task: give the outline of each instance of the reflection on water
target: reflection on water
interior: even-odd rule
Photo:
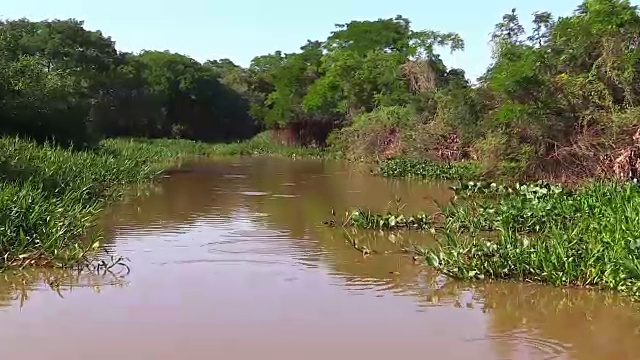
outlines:
[[[225,359],[246,359],[260,357],[287,359],[362,358],[385,359],[393,355],[447,359],[640,359],[640,323],[636,306],[612,294],[511,283],[467,284],[447,281],[419,265],[402,249],[414,243],[430,244],[430,236],[411,233],[393,235],[376,232],[334,229],[321,226],[333,207],[337,212],[356,206],[367,206],[381,211],[394,205],[396,196],[407,202],[406,211],[431,210],[451,197],[445,185],[386,180],[330,162],[254,158],[197,165],[175,173],[149,189],[148,194],[117,205],[105,213],[102,226],[110,247],[130,260],[132,272],[126,277],[44,270],[4,274],[0,279],[0,344],[6,357],[61,359],[178,359],[211,359],[222,353]],[[346,240],[350,237],[376,253],[366,258]]]
[[[64,298],[65,294],[70,292],[77,288],[91,288],[94,292],[99,293],[104,286],[112,286],[123,287],[128,284],[125,276],[121,275],[121,272],[105,270],[90,270],[45,269],[38,268],[34,269],[8,271],[0,274],[0,308],[13,305],[19,304],[20,308],[25,306],[31,292],[41,290],[50,290],[56,293],[60,298]]]

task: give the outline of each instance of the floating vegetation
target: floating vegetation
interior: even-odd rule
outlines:
[[[426,179],[458,180],[461,179],[476,179],[482,177],[482,171],[479,164],[472,162],[460,162],[448,164],[437,163],[429,160],[399,159],[390,159],[382,162],[376,172],[385,177],[410,177]]]
[[[402,203],[400,198],[396,198],[395,203],[396,207],[394,211],[389,211],[385,214],[379,214],[375,213],[370,210],[358,209],[345,212],[345,217],[341,224],[342,227],[352,227],[364,229],[385,230],[401,230],[405,229],[414,230],[432,230],[435,225],[435,219],[439,214],[435,214],[430,216],[423,212],[418,213],[414,215],[403,215],[402,210],[406,207]],[[330,221],[325,221],[326,225],[334,226],[338,225],[335,219],[335,212],[332,208],[332,214],[334,218]]]
[[[354,210],[347,214],[347,219],[345,225],[366,229],[395,230],[405,229],[420,230],[427,230],[433,228],[433,223],[430,217],[425,213],[419,213],[415,215],[408,216],[398,213],[376,214],[366,210],[357,209],[359,210]]]
[[[361,252],[364,257],[377,253],[377,251],[373,250],[372,250],[370,246],[364,245],[359,242],[356,237],[351,236],[348,231],[345,230],[344,233],[345,238],[350,245],[360,252]]]
[[[442,233],[440,247],[436,250],[426,249],[424,255],[428,263],[445,274],[455,278],[466,279],[495,278],[542,282],[556,285],[596,287],[617,290],[633,296],[640,296],[640,199],[640,188],[633,184],[595,183],[575,192],[556,191],[550,192],[535,187],[513,192],[494,200],[463,203],[453,214],[448,231]],[[494,229],[490,236],[472,232],[450,230],[479,230]]]
[[[450,205],[443,207],[436,222],[433,215],[405,216],[400,213],[380,214],[357,210],[349,214],[347,225],[362,228],[388,230],[402,229],[431,230],[436,234],[437,246],[414,249],[415,253],[433,267],[449,277],[468,280],[491,279],[510,279],[551,284],[559,286],[594,287],[619,291],[630,296],[640,298],[640,201],[640,187],[632,183],[593,183],[577,190],[570,190],[560,186],[547,184],[543,182],[505,186],[481,182],[464,182],[453,187],[456,197]]]
[[[493,196],[494,197],[514,194],[518,194],[530,197],[543,196],[570,195],[574,194],[571,190],[560,185],[551,184],[541,181],[529,184],[499,185],[493,182],[473,181],[461,182],[451,187],[457,197],[462,197],[466,198],[476,196],[481,196],[485,198]]]
[[[487,185],[479,182],[467,182],[453,188],[456,194],[456,199],[443,212],[445,216],[445,229],[459,231],[481,231],[510,230],[518,232],[539,232],[544,230],[550,225],[550,221],[561,222],[569,222],[574,220],[579,205],[575,200],[576,194],[561,187],[543,183],[508,186]]]

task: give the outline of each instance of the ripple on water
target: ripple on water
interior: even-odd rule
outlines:
[[[242,191],[238,194],[249,196],[264,196],[269,194],[270,193],[258,191]]]
[[[206,211],[211,211],[214,207],[209,208],[211,209],[206,209],[202,212],[193,212],[183,220],[179,222],[166,221],[161,219],[149,221],[145,223],[132,221],[121,225],[112,226],[111,231],[111,236],[125,242],[142,238],[155,237],[160,236],[177,238],[174,236],[183,235],[206,226],[215,226],[230,221],[228,215],[217,215],[213,217],[206,215]]]
[[[112,237],[119,239],[117,240],[127,242],[133,240],[159,234],[163,236],[178,235],[189,231],[189,229],[193,227],[190,225],[179,225],[167,226],[161,222],[155,222],[142,227],[134,224],[126,226],[120,226],[112,228]]]
[[[239,178],[247,178],[247,175],[239,174],[224,174],[223,177],[226,178],[232,178],[230,179]]]
[[[543,360],[559,359],[566,355],[570,350],[570,346],[556,340],[540,338],[534,336],[525,330],[521,329],[517,329],[499,334],[488,335],[482,338],[468,339],[467,342],[479,342],[486,341],[490,342],[501,341],[510,344],[513,348],[518,349],[518,347],[525,351],[532,351],[535,355],[539,355]]]
[[[180,260],[169,262],[158,262],[157,265],[180,264],[200,264],[205,263],[228,264],[247,264],[270,265],[286,265],[289,263],[285,261],[264,260],[254,259],[193,259],[189,260]]]
[[[249,254],[255,256],[266,256],[273,258],[284,259],[290,263],[293,262],[299,263],[298,256],[308,256],[313,250],[300,247],[295,247],[291,245],[288,232],[268,229],[244,228],[233,228],[221,235],[221,239],[231,241],[222,245],[213,245],[208,248],[210,252],[222,252],[240,254]]]
[[[166,228],[154,233],[147,227],[145,232],[132,231],[138,235],[133,237],[131,232],[118,234],[117,251],[130,257],[143,257],[155,265],[165,266],[172,265],[204,264],[209,263],[219,265],[253,265],[273,267],[275,265],[296,271],[305,265],[309,258],[313,258],[313,251],[306,251],[300,247],[292,247],[290,241],[282,241],[291,238],[287,231],[269,229],[256,225],[255,218],[264,216],[267,214],[256,214],[246,209],[240,209],[224,217],[213,215],[203,217],[183,228],[182,232],[177,235],[175,227]],[[154,248],[152,252],[145,256],[142,247]]]
[[[291,270],[296,271],[301,268],[315,267],[310,265],[317,261],[319,255],[312,247],[292,246],[290,235],[288,231],[270,229],[256,226],[255,218],[267,216],[268,214],[253,213],[246,209],[240,209],[226,217],[212,216],[204,217],[193,223],[179,235],[175,234],[175,229],[167,229],[161,234],[156,233],[152,236],[148,233],[136,238],[131,237],[131,233],[127,234],[126,238],[119,241],[120,252],[127,254],[139,253],[140,248],[143,244],[154,247],[154,254],[150,254],[152,263],[161,266],[180,264],[200,264],[209,263],[223,265],[251,265],[270,266],[277,265],[287,267]],[[303,239],[299,241],[309,241]]]
[[[328,274],[335,278],[340,279],[338,285],[346,289],[350,293],[355,295],[364,294],[371,291],[384,292],[395,286],[392,284],[393,278],[378,278],[359,276],[355,276],[333,271]]]

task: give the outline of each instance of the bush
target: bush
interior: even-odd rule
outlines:
[[[394,106],[379,108],[370,113],[365,113],[354,118],[351,125],[333,133],[328,140],[329,146],[336,152],[340,152],[348,158],[356,160],[385,158],[405,154],[406,142],[410,137],[411,130],[420,124],[416,112],[410,108]]]

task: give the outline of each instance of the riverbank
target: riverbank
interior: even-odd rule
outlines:
[[[430,248],[414,248],[416,256],[424,259],[429,265],[451,278],[463,280],[496,279],[546,283],[558,286],[592,287],[618,291],[640,300],[640,213],[636,210],[640,204],[640,188],[635,181],[628,181],[624,174],[633,174],[634,152],[622,147],[618,149],[621,156],[600,165],[610,170],[603,172],[584,172],[577,176],[570,164],[554,168],[555,172],[527,181],[534,173],[509,176],[512,171],[505,171],[508,158],[500,158],[494,167],[487,167],[487,163],[471,160],[427,160],[425,148],[422,156],[415,156],[418,145],[415,136],[403,141],[397,140],[405,149],[401,151],[391,142],[365,141],[359,144],[342,140],[341,149],[361,149],[365,143],[369,144],[369,152],[379,158],[391,147],[397,152],[415,155],[402,155],[377,161],[375,173],[387,177],[459,181],[452,204],[442,204],[439,214],[429,216],[424,213],[405,214],[400,212],[376,213],[364,208],[350,211],[344,223],[355,227],[394,231],[430,231],[438,241]],[[369,138],[379,138],[390,130],[366,133]],[[536,179],[549,178],[553,183]],[[530,162],[525,168],[535,168]]]
[[[0,138],[0,269],[30,265],[41,266],[71,266],[83,264],[92,259],[88,255],[97,248],[99,240],[97,235],[87,235],[87,230],[94,224],[97,213],[109,202],[119,198],[128,186],[151,181],[164,171],[180,165],[181,161],[202,157],[254,155],[274,155],[292,158],[320,158],[326,156],[323,149],[284,146],[271,141],[265,133],[243,142],[224,144],[209,144],[184,140],[153,139],[108,139],[92,150],[75,151],[15,138]]]
[[[30,265],[43,266],[69,266],[80,265],[91,260],[86,256],[97,247],[98,238],[87,235],[87,231],[94,222],[98,212],[110,201],[118,198],[127,186],[150,181],[164,170],[178,165],[182,160],[198,156],[210,156],[220,149],[214,146],[182,140],[105,140],[94,150],[74,151],[14,138],[0,138],[0,269]]]
[[[415,254],[432,267],[451,278],[462,280],[489,280],[494,279],[544,283],[559,286],[591,287],[618,291],[640,300],[640,239],[637,235],[640,224],[640,187],[634,182],[623,182],[616,180],[583,180],[581,184],[561,185],[540,181],[523,184],[505,182],[501,185],[487,181],[491,177],[483,172],[480,165],[471,161],[444,164],[433,161],[397,158],[377,162],[375,173],[385,177],[410,178],[460,181],[453,189],[455,196],[450,204],[443,204],[438,214],[417,213],[413,214],[394,213],[380,214],[362,208],[349,213],[344,223],[350,226],[391,231],[427,231],[436,236],[435,246],[414,248]]]
[[[284,145],[275,141],[269,132],[262,132],[248,140],[237,142],[208,145],[210,154],[222,156],[245,156],[268,155],[280,156],[290,158],[334,158],[338,155],[326,148],[316,147],[292,146]]]
[[[640,204],[640,186],[608,182],[593,183],[576,189],[542,183],[527,185],[499,186],[485,182],[464,182],[455,189],[456,197],[450,205],[443,205],[440,214],[374,214],[365,209],[350,213],[348,224],[355,227],[427,231],[434,233],[439,242],[432,247],[414,249],[415,253],[440,272],[452,278],[469,280],[492,279],[509,279],[547,283],[560,286],[596,287],[615,290],[640,298],[640,240],[636,235],[640,222],[640,214],[635,210]],[[2,185],[0,208],[2,268],[29,265],[52,266],[72,266],[91,261],[89,254],[97,247],[98,238],[87,238],[87,230],[95,221],[95,216],[108,202],[118,198],[127,186],[150,181],[164,171],[194,157],[257,155],[322,158],[337,157],[331,150],[278,145],[263,134],[251,140],[230,144],[207,144],[182,140],[106,140],[92,151],[71,151],[12,138],[0,139]],[[439,164],[427,161],[397,159],[380,162],[376,173],[381,176],[443,179],[447,180],[481,178],[482,174],[475,163]]]

